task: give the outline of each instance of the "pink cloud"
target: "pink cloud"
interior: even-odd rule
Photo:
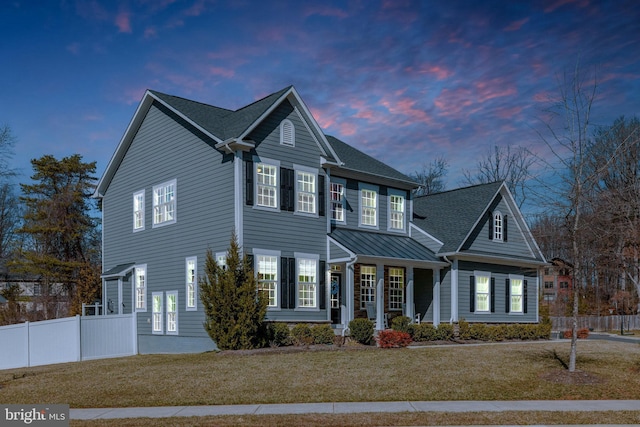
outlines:
[[[543,13],[550,13],[563,6],[569,4],[575,4],[578,6],[583,8],[589,6],[589,0],[556,0],[546,6]]]
[[[517,91],[514,86],[509,86],[503,81],[497,78],[489,80],[476,82],[475,87],[478,93],[478,102],[484,102],[495,98],[515,95]]]
[[[348,122],[343,122],[345,123],[341,123],[338,127],[339,131],[339,133],[344,136],[349,136],[354,135],[358,132],[358,128],[357,127],[354,123]]]
[[[496,115],[501,118],[506,119],[511,119],[521,113],[523,109],[523,107],[519,106],[515,106],[511,107],[500,108],[496,111]]]
[[[116,15],[115,20],[115,24],[118,28],[119,32],[124,33],[130,33],[132,32],[130,20],[130,16],[129,12],[121,11]]]
[[[198,16],[202,14],[206,8],[205,2],[202,0],[198,0],[190,7],[184,11],[184,15],[189,16]]]
[[[233,77],[235,75],[235,71],[233,69],[229,69],[220,67],[210,67],[209,70],[211,75],[221,76],[229,78]]]
[[[384,98],[380,103],[392,114],[405,116],[409,119],[405,121],[400,125],[414,124],[416,121],[427,124],[433,124],[433,119],[423,110],[419,108],[415,108],[416,103],[416,99],[404,97],[393,101]]]
[[[415,72],[419,74],[431,74],[435,75],[438,80],[443,80],[448,78],[453,75],[453,71],[442,66],[436,65],[426,64],[422,64],[419,68],[407,67],[405,70],[408,72]]]
[[[303,14],[305,18],[314,15],[326,16],[331,17],[336,17],[342,19],[346,18],[350,15],[347,12],[341,9],[324,5],[314,5],[305,9]]]
[[[144,37],[145,39],[149,39],[156,38],[157,36],[157,31],[155,27],[151,26],[152,27],[147,27],[144,31]]]
[[[525,18],[517,21],[512,22],[511,24],[504,28],[504,32],[505,31],[509,32],[518,30],[531,19],[528,17]]]

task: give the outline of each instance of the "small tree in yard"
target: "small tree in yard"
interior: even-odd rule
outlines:
[[[253,270],[246,257],[241,258],[240,248],[234,231],[228,251],[225,266],[218,265],[211,251],[207,252],[205,263],[205,276],[199,281],[200,293],[200,298],[204,306],[206,318],[204,326],[212,340],[216,342],[219,349],[224,350],[250,349],[263,346],[266,335],[266,329],[264,321],[267,307],[267,298],[262,292],[258,291],[257,281],[254,275]]]

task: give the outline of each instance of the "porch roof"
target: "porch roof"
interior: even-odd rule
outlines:
[[[419,243],[415,240],[407,236],[401,236],[387,234],[337,228],[330,233],[329,237],[347,249],[355,255],[369,257],[397,259],[441,264],[443,262],[435,256],[434,252]]]
[[[125,276],[128,272],[136,264],[132,262],[133,263],[120,264],[104,272],[101,276],[102,278],[117,277],[121,277]]]

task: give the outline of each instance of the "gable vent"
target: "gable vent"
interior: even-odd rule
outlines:
[[[290,120],[286,119],[282,121],[280,128],[280,142],[282,145],[295,146],[295,129],[293,124]]]

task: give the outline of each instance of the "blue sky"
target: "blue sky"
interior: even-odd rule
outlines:
[[[640,1],[543,0],[534,2],[490,1],[303,1],[113,0],[51,0],[33,1],[5,0],[0,15],[0,124],[10,125],[16,138],[14,164],[23,174],[19,179],[25,183],[32,172],[29,160],[49,153],[59,158],[79,152],[86,161],[96,161],[101,175],[147,88],[235,110],[293,83],[323,130],[409,174],[439,156],[449,161],[448,189],[461,185],[462,169],[472,169],[493,145],[515,145],[543,151],[544,146],[535,131],[551,99],[558,95],[558,76],[580,63],[583,69],[598,71],[598,95],[592,115],[595,123],[606,125],[621,115],[640,116]]]

